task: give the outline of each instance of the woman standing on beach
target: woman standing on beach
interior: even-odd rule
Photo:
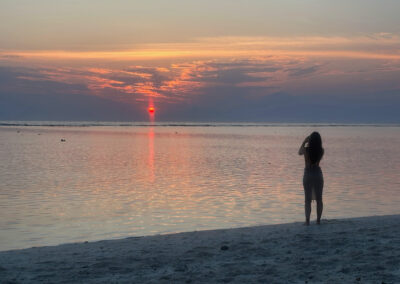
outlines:
[[[313,132],[310,136],[306,137],[301,146],[299,150],[299,155],[304,155],[305,163],[305,167],[303,179],[303,183],[305,196],[305,211],[306,225],[310,225],[311,205],[311,201],[316,199],[317,205],[317,224],[320,224],[320,221],[323,209],[322,194],[324,182],[321,168],[319,166],[320,161],[324,154],[324,150],[322,147],[322,142],[320,134],[317,132]]]

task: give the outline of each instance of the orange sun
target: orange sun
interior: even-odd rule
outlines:
[[[155,108],[151,106],[152,107],[148,107],[148,111],[151,115],[152,114],[155,112]]]

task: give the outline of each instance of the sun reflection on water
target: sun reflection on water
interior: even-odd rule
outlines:
[[[155,179],[155,174],[154,155],[154,128],[152,125],[150,128],[149,126],[147,137],[148,135],[148,167],[150,175],[150,180],[153,184]]]

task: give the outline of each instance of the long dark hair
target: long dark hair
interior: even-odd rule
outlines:
[[[324,151],[322,147],[322,140],[320,134],[317,132],[313,132],[310,136],[308,145],[308,149],[310,160],[312,164],[318,163],[322,158]]]

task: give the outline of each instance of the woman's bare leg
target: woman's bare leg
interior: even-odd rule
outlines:
[[[320,224],[320,220],[322,215],[323,208],[323,204],[322,200],[317,200],[317,224]]]
[[[305,211],[306,225],[309,225],[310,223],[311,207],[311,200],[306,200],[305,203]]]

